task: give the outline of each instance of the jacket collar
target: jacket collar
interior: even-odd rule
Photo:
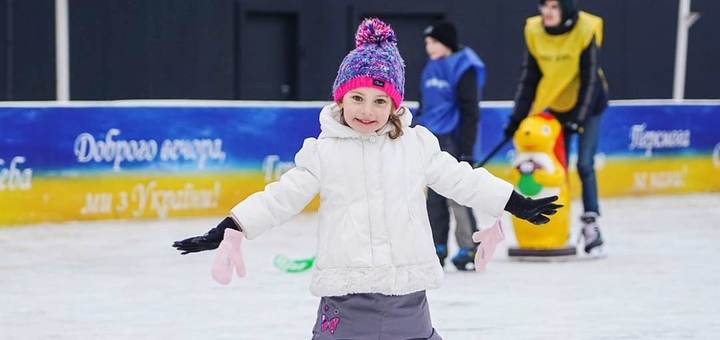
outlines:
[[[392,129],[392,125],[388,123],[379,130],[370,134],[363,134],[356,131],[348,126],[341,123],[342,109],[334,102],[322,108],[319,119],[321,127],[321,132],[318,138],[361,138],[364,136],[379,136],[388,134]],[[405,110],[405,112],[400,118],[403,127],[409,127],[412,120],[412,114],[409,109],[402,106],[400,110]]]

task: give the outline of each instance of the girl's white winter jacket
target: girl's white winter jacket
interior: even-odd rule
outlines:
[[[316,258],[310,291],[317,296],[339,296],[354,293],[380,293],[388,295],[401,295],[427,289],[439,287],[443,272],[436,255],[423,190],[428,186],[440,194],[473,208],[480,220],[493,221],[500,217],[513,189],[512,185],[492,175],[484,169],[472,169],[468,163],[460,163],[447,153],[441,152],[435,136],[422,126],[410,128],[411,114],[407,109],[401,117],[404,135],[394,140],[389,138],[390,125],[373,134],[361,134],[340,123],[341,109],[334,103],[323,108],[320,114],[321,132],[318,138],[308,138],[295,158],[296,167],[283,175],[279,181],[269,184],[264,191],[253,194],[233,208],[231,214],[249,240],[285,222],[304,208],[316,194],[320,194],[319,221]]]

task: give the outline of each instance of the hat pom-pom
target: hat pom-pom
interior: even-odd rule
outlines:
[[[396,43],[396,39],[394,31],[384,22],[376,18],[370,18],[363,21],[358,28],[355,38],[356,44],[356,48],[368,44],[380,44],[384,42]]]

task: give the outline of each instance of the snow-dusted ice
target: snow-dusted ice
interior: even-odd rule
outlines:
[[[170,246],[172,241],[203,233],[214,226],[222,217],[157,221],[111,221],[39,225],[0,228],[0,339],[193,339],[310,339],[319,299],[309,293],[310,273],[290,274],[279,272],[271,263],[276,254],[307,258],[314,253],[316,214],[304,214],[254,240],[243,243],[248,276],[225,286],[215,283],[209,274],[214,251],[183,256]],[[434,326],[445,339],[720,339],[720,194],[697,194],[693,195],[602,199],[603,216],[600,222],[610,256],[604,260],[549,263],[510,262],[505,250],[516,241],[510,232],[484,274],[456,272],[449,267],[441,289],[428,292]],[[572,206],[577,216],[579,202]]]

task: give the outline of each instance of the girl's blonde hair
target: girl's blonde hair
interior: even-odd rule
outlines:
[[[400,107],[400,109],[395,109],[394,104],[392,104],[393,108],[388,120],[389,123],[392,124],[393,129],[390,131],[389,136],[392,140],[398,138],[403,135],[402,124],[400,117],[405,114],[407,109],[404,107]]]

